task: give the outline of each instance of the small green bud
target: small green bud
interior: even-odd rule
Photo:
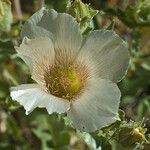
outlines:
[[[84,4],[81,0],[75,0],[74,2],[70,1],[69,2],[67,6],[67,12],[72,15],[72,16],[76,18],[77,22],[81,23],[80,24],[81,29],[85,28],[83,29],[86,30],[86,29],[89,25],[89,24],[93,18],[98,12],[98,11],[91,8],[90,7],[88,4]]]
[[[20,33],[20,32],[19,28],[12,28],[11,33],[12,38],[13,37],[17,37]]]

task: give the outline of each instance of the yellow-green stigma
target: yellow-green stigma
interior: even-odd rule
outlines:
[[[44,75],[46,87],[48,92],[55,96],[69,100],[70,100],[77,96],[81,91],[84,87],[86,83],[86,78],[88,77],[84,74],[86,74],[86,70],[85,67],[76,65],[70,65],[67,67],[65,67],[61,65],[59,66],[55,65],[46,71],[45,76]]]

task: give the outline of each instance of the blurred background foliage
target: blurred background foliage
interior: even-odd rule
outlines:
[[[84,27],[83,34],[85,34],[91,30],[105,28],[110,30],[114,30],[127,42],[131,58],[130,65],[127,75],[119,84],[122,95],[120,109],[124,110],[125,114],[120,110],[120,117],[122,118],[122,122],[118,122],[96,133],[89,134],[80,132],[70,127],[69,123],[66,117],[62,117],[55,114],[51,115],[48,115],[45,109],[37,109],[28,116],[25,115],[24,110],[19,104],[11,100],[9,90],[11,86],[26,83],[32,83],[30,73],[26,65],[21,59],[17,57],[14,49],[14,45],[18,45],[21,40],[19,35],[23,24],[30,16],[44,5],[44,0],[0,0],[0,150],[68,150],[100,150],[102,146],[102,150],[138,150],[142,149],[146,150],[150,150],[150,145],[147,141],[150,137],[150,74],[150,0],[83,0],[84,4],[91,4],[85,6],[89,9],[80,16],[71,12],[70,3],[66,0],[45,0],[46,7],[55,9],[60,12],[64,12],[66,11],[74,16],[82,24],[86,20],[89,24]],[[92,8],[99,11],[98,13],[90,8]],[[143,127],[143,123],[147,129],[147,130]]]

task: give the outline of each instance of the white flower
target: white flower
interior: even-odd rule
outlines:
[[[118,114],[118,109],[121,95],[116,83],[116,82],[120,81],[125,74],[128,67],[129,58],[127,49],[121,38],[112,31],[104,30],[97,30],[90,33],[85,38],[81,35],[79,25],[72,16],[65,13],[58,13],[53,10],[47,10],[43,8],[33,15],[24,25],[22,33],[23,41],[19,48],[17,47],[18,56],[22,58],[29,67],[33,78],[36,82],[36,84],[26,84],[11,88],[11,97],[25,107],[27,115],[37,107],[45,107],[50,115],[52,112],[63,113],[67,112],[67,116],[69,117],[76,128],[89,132],[94,131],[111,124],[112,123],[119,119]]]

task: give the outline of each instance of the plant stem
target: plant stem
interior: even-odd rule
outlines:
[[[14,0],[15,12],[16,10],[17,18],[19,19],[23,19],[23,17],[21,9],[20,0]]]

